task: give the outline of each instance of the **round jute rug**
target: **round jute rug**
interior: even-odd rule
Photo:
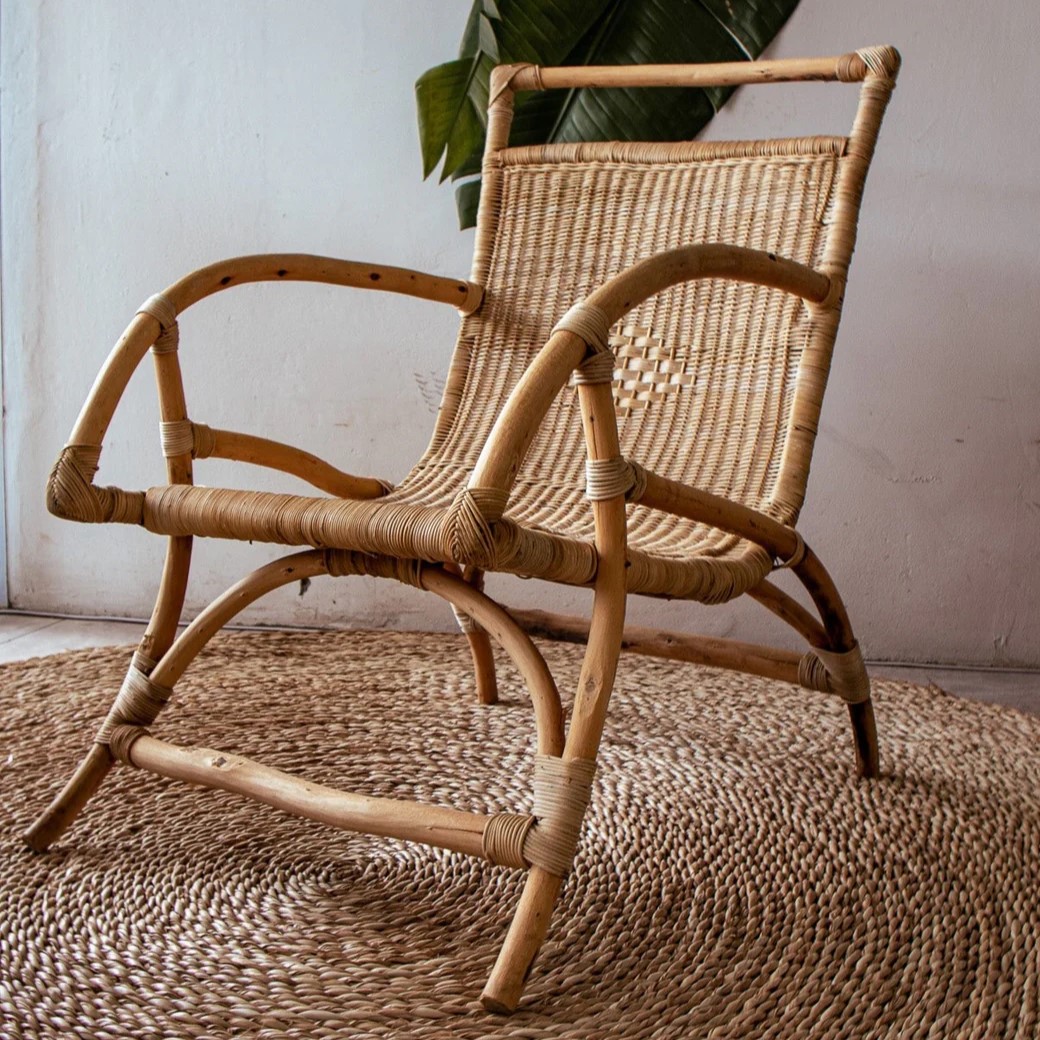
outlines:
[[[884,777],[875,783],[854,779],[845,711],[839,703],[783,685],[643,658],[623,658],[581,852],[517,1015],[491,1018],[476,1003],[519,893],[522,874],[455,854],[339,832],[228,795],[195,789],[120,767],[62,843],[42,857],[23,849],[17,835],[65,778],[122,678],[129,652],[101,649],[0,668],[0,708],[3,841],[0,865],[0,1034],[5,1038],[299,1037],[626,1038],[655,1037],[1034,1037],[1040,1027],[1040,720],[905,684],[876,684]],[[188,672],[156,731],[167,739],[241,752],[269,764],[342,787],[484,809],[527,809],[532,746],[531,708],[511,666],[502,667],[503,704],[476,705],[465,642],[449,635],[354,634],[239,634],[220,637]],[[581,650],[556,646],[546,651],[565,691],[574,686]]]

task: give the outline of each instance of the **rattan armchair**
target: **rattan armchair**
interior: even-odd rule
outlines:
[[[869,680],[845,609],[830,576],[796,530],[853,247],[864,180],[899,66],[896,50],[878,46],[835,58],[714,65],[599,68],[499,67],[493,75],[475,260],[469,281],[306,255],[247,256],[203,268],[143,303],[103,368],[47,484],[51,512],[74,521],[136,524],[169,539],[155,610],[120,691],[78,771],[26,836],[41,851],[64,833],[116,761],[174,778],[242,794],[339,827],[438,845],[530,873],[482,999],[491,1010],[515,1009],[578,843],[620,650],[743,670],[831,694],[848,705],[859,774],[877,776],[878,756]],[[483,814],[335,791],[228,754],[164,743],[150,729],[182,674],[209,639],[250,602],[285,583],[327,574],[388,577],[434,593],[451,604],[470,643],[481,702],[497,699],[492,637],[520,671],[532,698],[537,734],[533,808]],[[456,306],[464,315],[432,441],[400,485],[348,474],[297,448],[189,420],[180,371],[177,316],[202,298],[251,281],[302,280],[402,293]],[[507,147],[515,92],[547,89],[764,83],[793,80],[860,82],[858,109],[850,135],[728,142],[559,144]],[[793,627],[809,644],[805,654],[623,625],[629,593],[721,604],[747,594]],[[167,484],[136,492],[94,484],[103,439],[129,378],[150,347],[157,373]],[[177,636],[195,536],[307,547],[259,568],[212,603]],[[505,609],[482,592],[482,575],[493,570],[594,589],[592,621]],[[303,478],[325,494],[309,496],[192,486],[193,461],[209,456],[259,463]],[[588,643],[568,727],[553,677],[530,634]],[[819,618],[768,580],[776,568],[790,568],[814,602]]]

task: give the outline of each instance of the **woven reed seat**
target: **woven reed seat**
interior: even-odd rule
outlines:
[[[41,851],[62,836],[115,763],[242,794],[335,826],[441,846],[529,872],[521,900],[482,998],[494,1012],[515,1009],[579,841],[620,650],[693,661],[799,684],[847,704],[859,775],[878,776],[878,751],[869,679],[844,605],[831,577],[797,530],[855,239],[863,185],[900,62],[894,48],[874,47],[832,58],[717,65],[555,69],[503,65],[492,74],[477,240],[471,277],[464,281],[353,261],[289,254],[237,258],[202,268],[145,301],[111,353],[52,472],[47,491],[51,512],[79,522],[136,524],[169,540],[156,607],[123,685],[78,771],[27,833],[28,844]],[[530,691],[537,733],[532,804],[515,812],[482,813],[335,791],[223,752],[178,747],[153,736],[152,727],[186,668],[216,632],[258,597],[295,580],[360,574],[406,582],[448,600],[470,642],[479,700],[491,706],[498,697],[492,639],[505,651]],[[190,419],[180,371],[178,315],[203,298],[249,282],[294,280],[402,293],[458,307],[463,317],[430,446],[402,482],[349,474],[299,448]],[[508,145],[514,97],[518,91],[769,83],[794,79],[862,84],[850,134],[720,142]],[[167,484],[138,491],[96,484],[102,443],[129,378],[150,348],[156,367]],[[808,645],[803,653],[624,625],[629,593],[721,604],[746,594],[791,626]],[[230,587],[178,634],[194,536],[298,546]],[[482,591],[488,571],[594,589],[591,620],[505,608]],[[308,495],[193,486],[194,466],[210,456],[264,465],[300,477],[321,492]],[[530,634],[588,643],[568,726],[554,678]],[[812,601],[814,612],[768,579],[788,567]]]
[[[155,533],[178,536],[237,537],[259,542],[344,549],[411,560],[461,564],[575,585],[591,585],[597,572],[593,517],[582,486],[554,490],[552,511],[547,510],[543,486],[518,482],[516,500],[491,533],[492,555],[452,553],[446,532],[455,495],[465,487],[466,471],[458,470],[449,477],[442,471],[436,485],[426,488],[419,474],[383,498],[361,501],[173,485],[149,489],[144,496],[143,525]],[[680,519],[672,525],[660,525],[651,510],[636,506],[630,509],[627,580],[628,592],[720,603],[743,593],[770,574],[775,562],[763,548],[710,526]]]

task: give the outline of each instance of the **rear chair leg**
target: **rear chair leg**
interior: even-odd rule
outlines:
[[[471,652],[474,669],[478,702],[485,705],[497,704],[498,694],[496,670],[491,641],[487,633],[480,624],[453,603],[452,609],[460,630],[466,635]],[[463,570],[450,565],[445,568],[450,572],[458,574],[469,584],[479,591],[483,592],[484,574],[479,568],[467,567]]]
[[[880,774],[878,741],[873,706],[869,696],[866,700],[856,703],[849,703],[848,708],[853,731],[858,773],[863,778],[877,778]]]
[[[847,701],[852,726],[858,774],[865,778],[876,778],[880,775],[878,744],[869,677],[844,604],[830,575],[811,549],[806,548],[804,555],[792,568],[811,596],[823,622],[828,648],[814,647],[803,659],[799,672],[801,684],[810,688],[835,693]]]
[[[465,631],[468,640],[473,662],[476,684],[476,690],[479,703],[489,705],[497,703],[498,699],[496,668],[491,643],[487,633],[474,623],[475,627]]]

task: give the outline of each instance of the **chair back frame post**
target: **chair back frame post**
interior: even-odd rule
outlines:
[[[491,73],[479,213],[471,281],[485,287],[495,243],[503,172],[499,156],[508,145],[516,92],[595,87],[729,86],[744,84],[817,81],[861,84],[857,108],[835,190],[835,202],[824,253],[817,270],[818,288],[800,290],[816,317],[813,333],[802,356],[774,499],[777,518],[793,523],[802,504],[831,363],[849,266],[854,249],[865,180],[874,152],[880,127],[902,61],[894,47],[879,45],[831,58],[795,59],[712,65],[546,68],[525,64],[498,66]],[[469,486],[508,489],[523,462],[526,450],[554,395],[543,392],[535,410],[525,401],[530,433],[513,437],[500,458],[492,457],[498,446],[495,435],[490,436]],[[613,295],[605,285],[589,302],[602,307],[609,299],[610,317],[615,321],[644,298],[630,299],[627,285]],[[456,389],[464,378],[453,360],[438,425],[446,428],[453,418],[448,387]],[[753,277],[753,260],[734,265],[733,278]],[[556,370],[577,364],[580,358],[572,349]],[[724,273],[712,270],[702,276],[726,277]],[[674,283],[662,280],[654,292]],[[500,427],[514,425],[501,416]]]

